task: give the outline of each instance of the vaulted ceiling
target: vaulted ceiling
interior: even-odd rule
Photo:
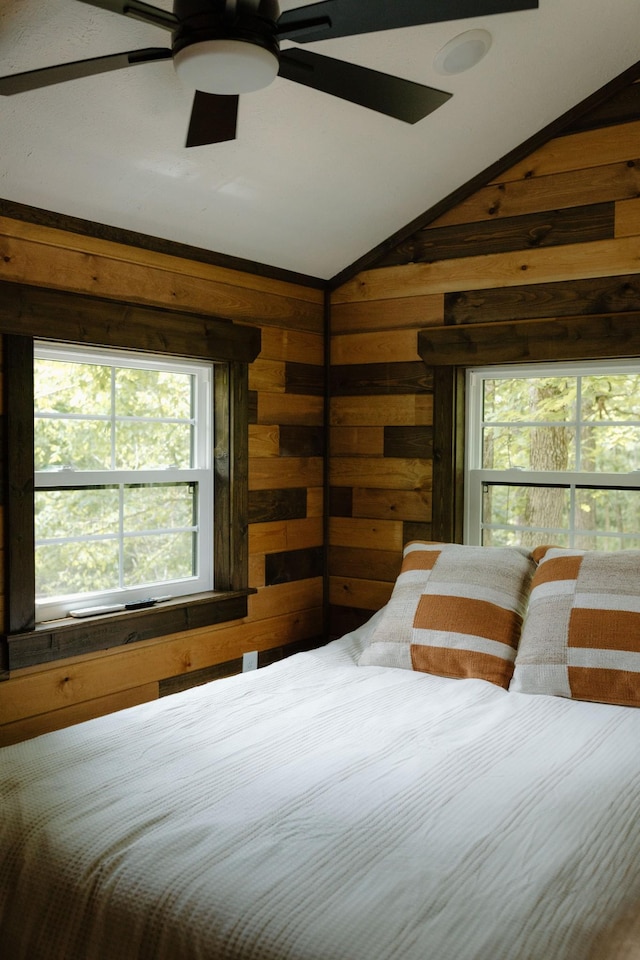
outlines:
[[[184,148],[192,96],[177,77],[170,61],[153,63],[0,98],[0,198],[322,279],[332,278],[397,231],[640,60],[640,2],[627,0],[540,0],[539,8],[340,38],[305,45],[305,49],[449,91],[453,97],[414,126],[278,77],[268,88],[241,96],[237,138],[226,143]],[[0,75],[144,47],[167,46],[167,33],[158,27],[71,0],[3,0],[0,10]],[[443,75],[436,66],[438,51],[464,31],[488,30],[492,42],[483,60],[464,72]],[[281,0],[282,11],[306,5],[310,0]],[[170,11],[171,0],[155,0],[154,5]]]

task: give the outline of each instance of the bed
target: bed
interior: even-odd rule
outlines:
[[[526,689],[547,675],[560,684],[558,664],[534,677],[536,613],[561,614],[548,583],[559,585],[575,609],[579,592],[567,593],[568,576],[536,580],[545,565],[528,558],[515,618],[525,621],[522,636],[506,657],[508,683],[455,673],[450,676],[374,661],[403,656],[388,635],[390,621],[402,633],[402,614],[413,617],[411,644],[441,650],[446,630],[417,621],[406,595],[449,597],[449,609],[463,608],[471,593],[468,548],[441,550],[434,564],[431,544],[409,548],[390,603],[362,628],[317,650],[0,750],[0,954],[4,960],[428,960],[633,960],[640,956],[640,712],[636,707]],[[438,565],[449,551],[464,566],[464,595],[457,604],[449,572],[438,580]],[[626,550],[622,610],[632,614],[640,577],[629,587],[629,569],[639,572],[640,555]],[[499,577],[487,570],[484,556],[475,594],[489,591],[495,602]],[[462,631],[448,630],[454,662],[459,663]],[[549,639],[538,658],[549,667]],[[602,607],[588,606],[602,622]]]

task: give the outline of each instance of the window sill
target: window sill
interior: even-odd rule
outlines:
[[[221,592],[213,591],[175,599],[154,607],[133,611],[125,611],[78,619],[68,618],[36,624],[35,630],[5,635],[9,671],[124,645],[242,618],[247,615],[247,597],[256,591],[252,589]]]

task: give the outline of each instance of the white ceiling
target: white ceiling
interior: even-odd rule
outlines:
[[[640,3],[635,0],[540,0],[540,9],[402,29],[305,45],[307,49],[450,91],[454,98],[414,127],[279,78],[266,90],[241,96],[237,141],[187,149],[183,147],[191,106],[191,94],[181,87],[170,61],[149,64],[0,99],[0,197],[9,200],[325,279],[334,276],[437,202],[640,59]],[[0,75],[78,59],[152,46],[168,46],[168,32],[73,0],[0,0]],[[494,41],[485,59],[466,73],[442,78],[433,69],[434,56],[449,39],[470,28],[489,29]],[[305,5],[310,0],[281,0],[282,10]],[[156,0],[155,5],[171,10],[171,0]]]

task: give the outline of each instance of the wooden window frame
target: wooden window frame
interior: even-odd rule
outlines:
[[[248,589],[248,365],[259,354],[261,337],[259,328],[235,324],[231,321],[0,281],[0,331],[4,341],[3,370],[4,414],[3,458],[5,573],[5,632],[2,638],[0,674],[6,677],[11,670],[246,617]],[[215,362],[214,391],[214,590],[169,601],[160,607],[110,614],[78,621],[71,618],[35,624],[34,495],[33,452],[33,340],[47,340],[126,349]]]
[[[640,312],[632,311],[626,313],[531,320],[488,322],[428,328],[418,333],[418,351],[426,366],[434,371],[433,499],[432,533],[434,540],[463,543],[465,430],[465,381],[467,368],[495,364],[640,357]]]

